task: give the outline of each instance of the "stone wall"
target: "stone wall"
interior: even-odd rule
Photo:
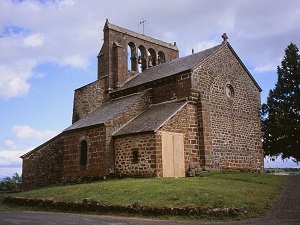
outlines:
[[[193,88],[198,89],[201,96],[198,109],[200,128],[204,134],[201,138],[203,143],[201,151],[202,156],[201,163],[216,170],[258,171],[262,171],[263,167],[263,155],[260,137],[261,137],[260,120],[260,91],[243,65],[235,56],[227,45],[224,45],[223,49],[208,60],[204,64],[194,71],[192,79]]]
[[[114,150],[114,146],[112,138],[112,134],[116,131],[122,126],[130,120],[137,116],[149,106],[151,99],[151,95],[149,91],[145,91],[144,95],[139,99],[137,100],[132,104],[116,114],[113,118],[105,122],[106,130],[106,134],[107,138],[106,147],[111,152],[115,151]],[[108,159],[111,164],[114,164],[115,161],[114,154],[111,154],[109,159]],[[112,167],[112,168],[114,172],[114,167]]]
[[[156,177],[162,177],[162,140],[160,132],[150,133],[132,135],[120,136],[115,138],[115,152],[116,162],[115,160],[116,168],[116,172],[122,176]],[[190,143],[188,132],[188,127],[187,110],[188,106],[185,106],[175,115],[166,122],[158,131],[164,131],[179,133],[185,133],[184,141],[184,145],[185,153],[184,152],[186,170],[189,170],[192,161],[197,161],[199,154],[191,153]],[[136,162],[134,158],[135,151],[139,152],[138,153],[138,159]]]
[[[151,88],[152,86],[152,103],[155,104],[174,99],[178,98],[177,97],[177,86],[176,77],[171,77],[173,78],[166,78],[159,81],[153,82]]]
[[[106,176],[109,172],[109,167],[113,167],[113,165],[108,165],[109,154],[111,154],[106,148],[106,130],[104,125],[97,125],[99,126],[90,127],[85,129],[77,130],[65,133],[65,145],[64,162],[63,173],[64,181],[67,182],[72,181],[72,179],[81,179],[85,177],[92,176]],[[80,165],[80,157],[81,143],[83,140],[87,140],[87,146],[88,150],[87,157],[87,165]]]
[[[190,97],[191,95],[191,73],[187,72],[189,73],[184,73],[177,75],[176,80],[177,84],[176,85],[176,95],[177,99],[186,98]]]
[[[113,118],[105,122],[104,124],[68,132],[65,133],[65,145],[64,168],[64,182],[77,182],[83,179],[89,179],[86,177],[102,178],[114,172],[115,165],[114,152],[112,141],[112,133],[144,110],[149,105],[150,97],[149,92],[146,91],[144,95],[132,104],[116,114]],[[88,158],[86,166],[80,166],[80,155],[81,141],[86,140],[88,144]]]
[[[58,135],[44,144],[40,146],[32,151],[22,156],[23,160],[22,181],[22,190],[29,190],[61,182],[63,165],[63,160],[64,140],[62,135]]]
[[[141,134],[122,136],[115,138],[115,144],[114,142],[115,150],[115,155],[116,173],[121,176],[126,177],[126,176],[135,177],[156,177],[156,159],[157,155],[156,152],[156,148],[155,133],[147,133],[145,134]],[[136,158],[134,158],[134,154],[138,154]]]
[[[105,78],[96,81],[82,87],[75,90],[74,96],[73,111],[72,123],[74,123],[85,116],[86,115],[102,105],[106,100],[105,92]]]

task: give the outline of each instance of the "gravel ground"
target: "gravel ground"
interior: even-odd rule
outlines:
[[[286,184],[282,194],[272,206],[268,213],[262,218],[243,221],[237,222],[222,223],[220,224],[231,225],[241,224],[246,225],[300,225],[300,176],[289,176]],[[218,223],[206,223],[206,225],[212,225]]]
[[[267,221],[273,221],[273,223],[265,223],[265,225],[270,224],[295,224],[300,225],[300,176],[289,176],[288,180],[282,195],[281,195],[277,201],[272,207],[272,208],[268,213],[264,219]]]

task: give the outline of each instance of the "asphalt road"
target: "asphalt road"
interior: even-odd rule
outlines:
[[[0,225],[205,225],[218,225],[222,224],[227,225],[294,225],[300,225],[300,176],[296,177],[291,176],[288,180],[287,184],[282,194],[267,215],[258,219],[234,222],[188,222],[168,221],[147,219],[120,217],[89,215],[54,213],[26,212],[0,212]]]

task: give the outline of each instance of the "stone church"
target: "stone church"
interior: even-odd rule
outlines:
[[[223,35],[223,42],[211,48],[180,58],[176,44],[168,43],[115,25],[106,20],[104,27],[104,41],[98,56],[98,79],[75,90],[74,97],[72,124],[57,136],[22,156],[23,162],[23,189],[27,190],[56,183],[67,183],[101,179],[112,177],[178,177],[193,176],[201,171],[242,171],[261,172],[263,168],[263,153],[261,141],[260,112],[260,95],[261,89],[231,46],[227,40],[226,34]]]

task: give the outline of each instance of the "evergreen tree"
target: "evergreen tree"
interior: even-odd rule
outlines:
[[[278,79],[274,89],[270,91],[267,99],[267,103],[262,105],[262,116],[261,120],[262,124],[263,140],[264,155],[275,158],[281,155],[283,159],[293,157],[296,162],[300,162],[300,59],[299,50],[295,44],[291,43],[285,50],[285,55],[281,63],[281,67],[277,66]]]

